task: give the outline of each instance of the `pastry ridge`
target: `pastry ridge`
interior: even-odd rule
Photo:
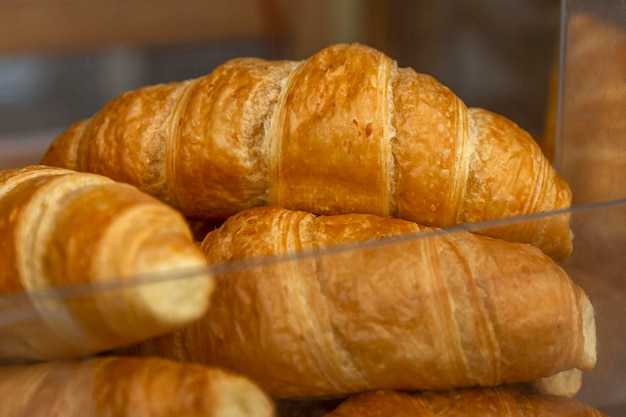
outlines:
[[[595,327],[591,304],[586,295],[552,259],[530,244],[514,243],[462,231],[452,233],[393,218],[363,214],[316,216],[306,212],[268,206],[246,209],[228,219],[221,227],[207,234],[201,245],[210,263],[218,264],[258,259],[252,266],[218,275],[211,308],[202,319],[179,331],[140,343],[129,350],[136,355],[156,355],[220,366],[246,373],[276,398],[344,395],[374,389],[423,390],[529,382],[574,369],[589,370],[595,365]],[[261,262],[265,258],[278,256],[281,262]]]
[[[480,233],[508,240],[534,244],[559,261],[572,252],[568,213],[550,213],[571,206],[571,190],[547,161],[530,135],[510,120],[481,109],[466,106],[452,91],[431,77],[408,68],[397,68],[397,63],[383,53],[359,43],[332,45],[301,61],[274,61],[252,58],[233,58],[198,80],[147,86],[115,98],[88,121],[78,121],[59,136],[42,158],[42,163],[102,174],[135,185],[174,205],[189,218],[224,219],[242,209],[262,205],[277,205],[319,214],[338,214],[354,212],[397,217],[437,228],[542,213],[547,215],[528,222],[511,222],[505,226],[480,229]],[[184,82],[194,83],[181,95]]]
[[[0,362],[63,359],[81,357],[132,343],[167,331],[200,317],[208,307],[214,284],[206,259],[193,240],[188,224],[181,214],[168,205],[128,184],[119,183],[100,175],[42,166],[34,166],[0,172],[0,245],[4,249],[0,261],[0,307],[6,320],[0,327]]]

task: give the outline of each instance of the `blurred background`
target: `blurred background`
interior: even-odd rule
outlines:
[[[330,43],[358,41],[378,48],[397,60],[399,64],[433,75],[450,88],[469,105],[484,107],[509,117],[536,136],[542,135],[549,77],[558,40],[560,4],[558,0],[476,0],[457,2],[450,0],[177,0],[1,0],[0,5],[0,168],[20,166],[37,160],[50,141],[73,121],[89,116],[120,93],[143,85],[202,76],[231,57],[256,56],[271,59],[304,59]]]

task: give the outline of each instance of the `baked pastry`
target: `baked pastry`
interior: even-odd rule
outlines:
[[[175,416],[196,417],[214,416],[219,417],[269,417],[275,415],[275,407],[271,399],[253,383],[244,377],[215,368],[208,368],[198,365],[177,363],[156,358],[101,357],[83,360],[56,361],[27,365],[0,367],[0,396],[3,400],[0,406],[3,417],[46,417],[50,416],[77,417],[165,417]]]
[[[573,368],[550,376],[550,377],[539,378],[529,383],[528,387],[537,393],[559,396],[574,397],[580,392],[583,384],[583,372],[579,369]]]
[[[601,417],[605,415],[585,404],[570,398],[546,395],[537,395],[517,390],[510,387],[501,386],[495,388],[465,389],[442,392],[428,392],[416,394],[388,391],[375,391],[358,394],[348,399],[325,417],[372,417],[376,416],[397,417]]]
[[[189,218],[226,218],[245,208],[262,205],[276,205],[320,214],[365,213],[402,218],[425,225],[444,227],[556,210],[560,215],[540,217],[525,223],[514,222],[504,227],[481,227],[481,233],[510,240],[533,243],[557,259],[565,259],[571,250],[569,216],[558,211],[570,206],[571,195],[568,185],[559,177],[529,134],[511,121],[483,109],[468,108],[454,93],[431,77],[406,68],[398,68],[394,60],[374,49],[358,44],[329,46],[304,61],[270,61],[252,58],[232,59],[202,78],[144,87],[116,98],[89,119],[76,122],[53,142],[41,161],[45,164],[98,173],[135,185],[180,209]]]
[[[129,354],[155,355],[219,366],[247,374],[275,398],[335,396],[375,389],[445,389],[468,386],[492,386],[507,382],[528,382],[574,368],[589,370],[595,365],[595,328],[593,307],[585,294],[554,261],[530,244],[513,243],[465,232],[449,233],[402,220],[363,214],[352,214],[317,217],[309,213],[268,206],[243,210],[207,236],[201,245],[209,260],[219,271],[210,309],[202,319],[183,328],[132,347]]]
[[[213,286],[206,259],[192,239],[191,232],[183,216],[171,207],[127,184],[121,184],[103,176],[43,166],[32,166],[0,172],[0,248],[0,361],[73,358],[133,343],[145,338],[159,334],[198,318],[207,310]]]

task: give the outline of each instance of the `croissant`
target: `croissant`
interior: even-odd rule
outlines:
[[[144,87],[117,97],[89,119],[76,122],[54,140],[41,161],[45,164],[98,173],[135,185],[180,209],[189,218],[226,218],[245,208],[262,205],[274,205],[321,214],[364,213],[401,218],[430,226],[442,227],[562,209],[570,206],[571,194],[568,185],[559,177],[530,135],[510,120],[482,109],[468,107],[451,91],[431,77],[407,68],[398,68],[396,62],[379,51],[359,44],[329,46],[304,61],[270,61],[253,58],[231,59],[206,76],[190,80]],[[562,214],[504,227],[485,228],[481,233],[506,239],[532,243],[557,259],[565,259],[572,249],[568,215]]]
[[[595,328],[593,308],[586,295],[553,260],[532,245],[508,242],[466,232],[446,233],[402,220],[364,214],[351,214],[317,217],[309,213],[268,206],[243,210],[206,236],[201,246],[215,268],[226,261],[223,275],[218,273],[210,310],[200,320],[165,335],[139,343],[125,352],[134,355],[155,355],[219,366],[247,374],[275,398],[335,396],[375,389],[444,389],[474,385],[491,386],[506,382],[527,382],[574,368],[587,371],[595,365]]]
[[[388,391],[375,391],[358,394],[349,398],[325,417],[372,417],[376,416],[397,417],[557,417],[600,417],[605,416],[601,412],[574,399],[556,396],[531,394],[508,387],[501,386],[496,388],[466,389],[443,392],[428,392],[416,394]]]
[[[127,184],[117,183],[103,176],[43,166],[31,166],[0,172],[0,312],[0,361],[58,359],[81,356],[128,344],[166,331],[200,317],[207,310],[214,283],[206,268],[208,264],[202,252],[192,240],[191,233],[183,216],[169,206]]]
[[[54,361],[30,365],[15,365],[0,368],[0,411],[3,417],[46,417],[50,416],[77,417],[167,417],[174,416],[197,417],[213,416],[217,417],[274,416],[275,406],[266,394],[246,378],[215,368],[209,368],[191,364],[181,364],[157,358],[146,359],[117,357],[102,357],[83,360]]]

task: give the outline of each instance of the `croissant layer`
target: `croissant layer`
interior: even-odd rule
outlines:
[[[508,387],[454,390],[446,392],[427,392],[412,395],[407,393],[388,391],[375,391],[358,394],[348,399],[334,410],[325,417],[372,417],[376,416],[397,417],[519,417],[604,417],[602,413],[587,405],[573,399],[562,397],[527,393]]]
[[[129,92],[113,100],[91,118],[75,123],[53,142],[42,160],[45,164],[98,173],[132,184],[176,206],[189,218],[224,218],[251,206],[275,205],[322,214],[363,213],[397,217],[436,227],[477,222],[561,209],[570,205],[571,195],[568,185],[558,176],[529,134],[511,121],[482,109],[467,107],[454,93],[431,77],[408,68],[399,68],[394,60],[377,50],[359,44],[329,46],[303,61],[272,61],[242,57],[228,61],[204,77],[175,83],[153,85]],[[484,229],[484,234],[535,244],[555,258],[565,258],[572,251],[568,216],[561,214],[507,227]]]
[[[133,353],[160,355],[226,367],[249,375],[276,398],[337,395],[373,389],[433,389],[530,381],[574,368],[589,370],[595,364],[595,329],[592,306],[582,289],[576,286],[556,263],[532,245],[508,242],[464,232],[450,234],[402,220],[363,214],[352,214],[317,217],[309,213],[268,206],[244,210],[207,235],[201,246],[212,263],[230,262],[231,272],[218,275],[211,308],[203,318],[179,331],[134,346]]]
[[[162,202],[130,185],[118,183],[104,176],[42,166],[32,166],[0,173],[0,242],[3,252],[0,262],[0,305],[3,321],[0,327],[0,360],[30,360],[72,358],[131,343],[166,331],[197,318],[206,310],[213,283],[206,270],[207,260],[193,241],[188,225],[182,215]]]
[[[47,417],[52,415],[67,417],[167,417],[173,416],[200,417],[212,416],[219,417],[274,416],[274,405],[267,395],[246,378],[218,369],[189,364],[182,365],[162,359],[152,358],[143,359],[118,357],[108,357],[83,360],[49,362],[33,365],[11,366],[0,368],[0,396],[3,400],[0,408],[3,417]]]

